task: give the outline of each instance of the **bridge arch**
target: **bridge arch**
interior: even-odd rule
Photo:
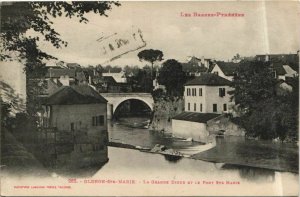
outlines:
[[[138,100],[144,102],[151,110],[152,112],[153,110],[153,104],[152,104],[148,101],[147,100],[147,99],[140,98],[136,97],[125,97],[127,98],[123,98],[118,101],[119,102],[114,103],[113,108],[113,114],[115,114],[116,110],[117,109],[119,105],[128,100]]]
[[[102,96],[108,101],[107,106],[107,115],[108,119],[111,119],[116,111],[117,107],[122,103],[127,100],[138,100],[143,102],[144,103],[153,111],[154,105],[154,100],[151,94],[149,93],[139,93],[133,92],[131,93],[101,93]]]

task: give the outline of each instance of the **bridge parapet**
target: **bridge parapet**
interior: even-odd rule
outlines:
[[[152,95],[149,93],[139,93],[133,92],[135,93],[99,93],[108,101],[107,112],[107,116],[109,119],[112,118],[112,117],[115,112],[115,111],[120,104],[127,100],[136,99],[134,100],[139,100],[147,104],[150,109],[153,110],[154,101]]]
[[[151,93],[139,93],[133,92],[135,93],[99,93],[104,97],[115,97],[113,96],[119,97],[123,97],[121,96],[126,97],[149,97],[153,98],[152,97]]]

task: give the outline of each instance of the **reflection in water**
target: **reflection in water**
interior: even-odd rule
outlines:
[[[266,182],[266,181],[270,182],[274,182],[275,180],[275,172],[276,171],[267,169],[251,167],[247,166],[235,165],[230,164],[226,164],[222,166],[223,171],[224,170],[231,170],[238,171],[240,177],[249,181],[262,181]]]
[[[165,159],[171,163],[176,163],[180,161],[183,157],[182,156],[170,155],[164,155]]]
[[[216,168],[214,163],[204,161],[185,158],[181,158],[177,160],[171,161],[163,155],[146,153],[137,150],[109,147],[109,162],[93,176],[94,179],[106,177],[110,178],[113,173],[117,171],[116,177],[131,178],[137,180],[169,180],[174,178],[175,176],[177,180],[212,181],[222,181],[239,182],[240,186],[250,188],[257,191],[263,191],[260,189],[265,189],[272,192],[274,188],[277,188],[279,183],[289,183],[290,188],[297,188],[299,175],[298,174],[277,172],[271,170],[267,170],[256,168],[237,166],[229,165],[225,165],[221,168]]]
[[[191,142],[183,141],[179,139],[173,138],[171,133],[161,132],[151,130],[142,128],[132,128],[122,124],[122,121],[118,122],[114,122],[110,121],[110,122],[108,130],[109,134],[109,141],[113,142],[117,142],[126,144],[130,144],[136,146],[146,147],[151,148],[155,146],[157,144],[163,145],[169,148],[178,149],[182,148],[189,147],[201,144],[202,143],[196,142]],[[141,121],[145,121],[145,119],[143,118],[127,118],[126,121],[128,122]]]
[[[73,169],[75,168],[70,169],[68,168],[60,169],[56,169],[51,175],[52,177],[56,175],[57,174],[61,176],[67,177],[74,178],[74,177],[79,178],[91,177],[104,167],[108,163],[108,159],[107,161],[102,163],[98,163],[97,165],[89,166],[87,166],[79,168]]]

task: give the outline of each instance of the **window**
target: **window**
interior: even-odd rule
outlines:
[[[219,88],[219,95],[220,97],[224,97],[225,95],[225,88]]]
[[[103,126],[104,124],[104,116],[102,115],[98,116],[96,116],[92,117],[92,125],[95,126]]]
[[[202,96],[202,88],[199,88],[199,96]]]
[[[223,111],[227,111],[227,104],[224,104],[223,107]]]
[[[71,131],[74,131],[75,129],[74,123],[71,123],[70,126],[71,127]]]
[[[218,75],[218,71],[215,71],[214,74]]]
[[[213,112],[217,112],[217,104],[213,104]]]
[[[190,88],[187,88],[187,96],[190,96],[191,95]]]
[[[196,96],[196,89],[194,88],[192,88],[192,96]]]
[[[196,103],[194,103],[194,111],[196,111]]]
[[[188,111],[190,111],[190,103],[188,103]]]
[[[202,103],[200,103],[200,112],[202,112]]]

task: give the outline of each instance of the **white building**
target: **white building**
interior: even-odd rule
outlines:
[[[75,79],[76,73],[75,69],[71,69],[55,68],[50,68],[47,73],[46,75],[46,79],[50,79],[53,80],[56,84],[60,84],[64,86],[69,86],[75,83]]]
[[[118,73],[112,73],[110,72],[106,73],[102,73],[102,76],[105,77],[113,77],[116,82],[119,83],[127,83],[127,79],[124,71],[122,71]]]
[[[230,100],[230,96],[228,93],[228,91],[233,89],[229,87],[230,81],[215,74],[204,74],[186,83],[185,86],[184,96],[185,100],[185,112],[216,113],[220,114],[226,112],[227,113],[230,109],[233,104]]]
[[[239,64],[238,63],[228,62],[223,62],[217,61],[219,62],[216,62],[211,71],[211,73],[216,74],[230,81],[232,81],[235,74],[239,66]]]
[[[231,82],[230,81],[215,74],[206,73],[186,83],[185,86],[184,96],[185,102],[185,112],[175,116],[172,120],[172,129],[173,135],[180,137],[187,138],[193,138],[193,140],[203,142],[207,142],[209,134],[211,129],[208,127],[207,123],[221,116],[225,113],[227,113],[231,110],[234,103],[230,101],[230,96],[227,91],[233,90],[229,86]]]

